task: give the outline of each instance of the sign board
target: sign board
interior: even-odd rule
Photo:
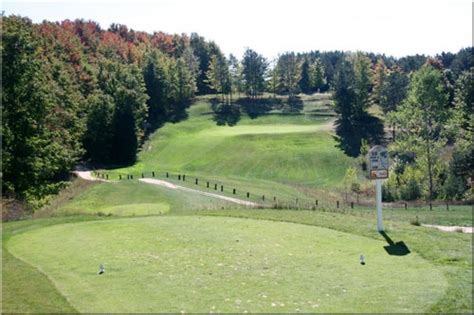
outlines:
[[[383,179],[388,178],[389,160],[388,150],[384,146],[376,145],[369,150],[368,157],[368,163],[369,179]]]

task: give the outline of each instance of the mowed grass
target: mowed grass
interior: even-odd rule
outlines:
[[[411,312],[427,309],[441,299],[449,283],[441,271],[416,253],[405,256],[389,256],[384,249],[385,242],[364,237],[306,225],[256,220],[193,216],[162,217],[109,220],[57,225],[24,233],[10,239],[8,247],[13,254],[46,273],[55,285],[75,309],[81,312],[294,312]],[[97,273],[100,262],[106,264],[106,273],[100,277]],[[358,263],[361,252],[366,256],[367,263],[364,267]]]
[[[137,181],[122,181],[110,183],[97,183],[93,185],[61,206],[55,209],[52,214],[48,208],[39,210],[34,216],[41,217],[45,215],[54,216],[76,215],[125,216],[135,216],[160,215],[170,211],[179,212],[185,210],[225,208],[232,206],[229,202],[192,193],[184,193],[180,191],[144,183]]]
[[[136,180],[86,184],[78,180],[48,208],[38,211],[34,216],[60,216],[53,218],[7,223],[3,225],[3,312],[166,312],[313,312],[423,312],[472,313],[472,236],[460,233],[447,233],[408,224],[418,216],[420,223],[472,225],[472,208],[467,206],[451,207],[449,213],[443,206],[430,211],[426,208],[384,209],[385,228],[394,242],[403,241],[412,252],[405,256],[389,256],[383,247],[389,244],[375,230],[375,208],[356,206],[355,210],[341,202],[341,209],[335,209],[336,191],[348,166],[354,163],[337,149],[331,133],[327,96],[318,95],[305,100],[304,114],[283,115],[278,112],[252,119],[244,116],[236,127],[216,127],[209,112],[209,105],[204,98],[190,108],[189,120],[176,124],[169,124],[155,133],[139,155],[139,162],[132,167],[109,171],[110,178],[116,180],[119,174],[133,173]],[[250,191],[252,201],[261,201],[261,195],[267,195],[266,204],[271,205],[273,196],[294,202],[297,197],[302,207],[318,198],[320,203],[314,211],[248,209],[197,194],[150,185],[137,181],[141,172],[152,172],[162,179],[166,171],[172,172],[172,183],[215,193],[213,184],[224,185],[224,195],[245,199],[245,192]],[[108,272],[100,278],[97,274],[99,263],[105,263]],[[367,266],[359,266],[358,259],[362,252],[367,258]],[[176,180],[176,173],[187,174],[186,182]],[[195,185],[193,177],[200,177],[199,185]],[[204,187],[207,180],[211,182],[211,188]],[[235,196],[231,192],[232,187],[238,189]]]
[[[198,100],[189,110],[189,118],[185,121],[175,124],[167,124],[156,132],[144,146],[138,157],[138,162],[131,167],[107,171],[113,179],[118,178],[118,174],[133,174],[138,177],[143,172],[150,174],[152,170],[161,175],[165,172],[182,173],[207,180],[212,179],[229,187],[254,191],[256,195],[277,195],[281,192],[282,196],[304,194],[303,185],[307,189],[330,189],[340,185],[346,169],[355,162],[335,147],[332,130],[333,117],[312,113],[318,108],[329,109],[322,102],[331,103],[327,95],[320,95],[313,100],[309,99],[300,114],[271,113],[252,119],[244,115],[236,126],[217,126],[213,120],[209,102],[204,99]],[[260,188],[267,186],[265,192]]]

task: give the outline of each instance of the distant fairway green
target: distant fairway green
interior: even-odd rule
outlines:
[[[297,197],[307,189],[325,189],[339,186],[347,168],[354,163],[352,159],[347,157],[336,147],[332,132],[332,117],[322,116],[313,113],[321,102],[331,102],[326,95],[322,95],[316,102],[308,100],[301,114],[286,114],[275,112],[254,119],[244,116],[236,126],[217,126],[212,119],[209,103],[204,100],[199,101],[189,109],[189,119],[177,124],[168,124],[158,130],[144,146],[138,157],[138,162],[132,167],[110,171],[111,177],[116,178],[120,174],[139,174],[143,172],[178,172],[213,180],[238,189],[252,189],[261,194]],[[264,185],[267,190],[261,190]],[[306,188],[300,189],[301,184]]]
[[[305,225],[257,220],[191,216],[107,220],[58,225],[23,233],[10,239],[9,246],[11,253],[31,264],[45,273],[76,310],[84,312],[297,312],[414,312],[426,309],[442,297],[447,284],[442,272],[415,253],[405,256],[390,256],[383,250],[384,242],[363,237]],[[105,263],[106,273],[101,276],[97,274],[99,263]],[[366,256],[367,263],[364,267],[358,263],[361,252]]]

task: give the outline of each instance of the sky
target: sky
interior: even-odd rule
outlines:
[[[105,30],[112,23],[124,24],[135,30],[151,32],[158,31],[169,33],[187,33],[196,32],[207,39],[215,41],[225,54],[232,53],[240,58],[248,46],[269,59],[287,51],[301,52],[315,50],[369,51],[399,57],[415,53],[431,55],[445,51],[455,52],[464,47],[472,46],[472,21],[473,5],[472,0],[299,0],[139,0],[36,0],[2,0],[1,7],[5,15],[15,14],[29,17],[35,22],[82,18],[98,22]]]

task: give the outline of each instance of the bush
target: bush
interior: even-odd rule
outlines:
[[[444,199],[447,200],[459,200],[463,199],[465,191],[467,190],[467,186],[462,177],[457,176],[452,173],[450,173],[447,178],[442,187],[442,194]]]
[[[382,201],[385,202],[393,202],[397,199],[396,194],[396,192],[391,190],[389,185],[385,185],[385,183],[382,187]]]
[[[417,180],[413,177],[411,177],[406,184],[406,185],[402,186],[400,190],[400,195],[401,199],[406,200],[415,200],[420,198],[421,196],[421,190]]]

